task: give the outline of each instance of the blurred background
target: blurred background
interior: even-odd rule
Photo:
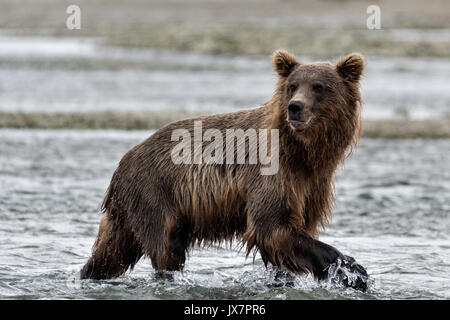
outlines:
[[[224,111],[256,106],[270,99],[276,79],[270,64],[270,53],[279,48],[288,49],[305,61],[336,59],[351,52],[362,52],[367,58],[367,72],[362,85],[365,119],[410,120],[406,129],[403,121],[367,121],[366,134],[373,136],[449,136],[448,122],[418,122],[413,120],[433,119],[448,120],[450,101],[450,7],[449,1],[369,1],[355,0],[283,1],[261,0],[240,1],[228,0],[155,1],[137,0],[128,1],[108,0],[85,1],[47,0],[2,0],[0,14],[0,109],[3,113],[0,126],[70,127],[85,126],[140,128],[154,127],[185,114]],[[66,27],[67,7],[73,3],[80,8],[81,29],[70,30]],[[374,4],[380,7],[381,29],[367,29],[368,7]],[[42,113],[90,112],[90,115],[51,115]],[[10,114],[18,112],[34,113],[26,115]],[[91,114],[106,111],[116,114]],[[137,111],[148,114],[136,116]],[[121,112],[128,112],[126,120]]]
[[[204,299],[450,299],[450,0],[318,0],[312,1],[276,0],[128,0],[0,0],[0,299]],[[207,250],[196,248],[187,262],[184,273],[177,273],[172,283],[153,278],[150,262],[144,258],[132,272],[116,280],[100,282],[78,280],[78,272],[87,259],[98,229],[100,205],[111,176],[123,154],[167,122],[201,113],[215,113],[258,106],[271,98],[277,80],[270,62],[270,54],[279,47],[294,52],[302,61],[335,60],[351,52],[365,54],[367,65],[362,83],[363,107],[363,139],[337,175],[335,216],[329,228],[319,238],[353,257],[367,269],[371,277],[370,291],[363,293],[344,289],[330,283],[316,283],[309,277],[298,277],[293,288],[271,286],[275,274],[263,268],[261,258],[256,254],[255,264],[235,248],[213,246]],[[68,30],[66,23],[71,14],[65,11],[71,4],[80,7],[81,29]],[[369,29],[367,7],[377,5],[380,9],[381,29]]]

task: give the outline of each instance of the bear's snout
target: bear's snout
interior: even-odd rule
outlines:
[[[288,111],[289,119],[292,120],[299,120],[299,117],[304,108],[304,104],[300,101],[291,101],[288,106]]]
[[[310,110],[305,106],[305,103],[300,100],[291,100],[288,105],[287,120],[291,127],[296,131],[303,131],[311,125],[311,121],[314,117]]]

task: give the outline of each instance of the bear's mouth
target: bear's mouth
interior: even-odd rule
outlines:
[[[307,119],[297,120],[291,119],[287,119],[287,120],[291,127],[292,128],[297,131],[302,131],[306,129],[310,126],[313,119],[313,116],[311,116]]]

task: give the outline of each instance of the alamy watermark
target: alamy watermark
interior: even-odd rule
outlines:
[[[368,5],[366,12],[369,16],[367,19],[366,24],[368,29],[372,30],[377,29],[381,29],[381,10],[379,6],[377,5],[370,5],[369,7]]]
[[[66,25],[67,29],[72,30],[77,29],[77,30],[81,29],[81,10],[79,6],[75,5],[71,5],[67,7],[66,12],[69,15],[66,20]]]
[[[174,164],[248,164],[252,165],[261,164],[260,175],[273,175],[277,173],[279,169],[279,129],[270,129],[270,140],[269,138],[269,129],[248,129],[244,131],[243,129],[226,129],[224,138],[222,131],[214,128],[208,129],[203,133],[202,124],[201,119],[194,122],[193,138],[190,131],[186,129],[177,129],[172,132],[171,141],[181,141],[171,150],[171,158]],[[211,142],[204,147],[203,141]],[[246,153],[246,149],[248,144],[248,153]]]

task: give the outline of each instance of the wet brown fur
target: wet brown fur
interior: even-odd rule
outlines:
[[[103,203],[104,214],[92,256],[81,272],[82,278],[109,278],[118,276],[134,265],[142,255],[150,257],[155,270],[182,270],[187,250],[196,243],[208,244],[240,238],[246,246],[248,255],[254,249],[259,250],[265,264],[269,263],[296,272],[313,272],[318,279],[324,277],[318,269],[317,254],[322,246],[316,239],[320,227],[325,227],[329,221],[333,202],[333,184],[335,170],[358,139],[361,128],[359,82],[363,67],[362,57],[357,54],[350,55],[333,64],[327,62],[299,63],[294,56],[284,51],[277,51],[273,57],[273,64],[280,78],[272,99],[259,107],[235,112],[183,120],[169,124],[129,151],[122,159],[113,176]],[[172,131],[178,128],[188,129],[193,137],[193,120],[202,120],[203,131],[209,128],[219,128],[225,137],[225,129],[280,129],[280,168],[278,174],[265,176],[260,174],[260,164],[174,164],[170,158],[171,151],[178,141],[171,141]],[[293,131],[286,120],[287,105],[292,97],[288,93],[288,84],[294,80],[305,86],[301,97],[313,96],[307,87],[318,79],[326,88],[325,94],[306,106],[306,111],[317,114],[313,125],[303,133]]]

